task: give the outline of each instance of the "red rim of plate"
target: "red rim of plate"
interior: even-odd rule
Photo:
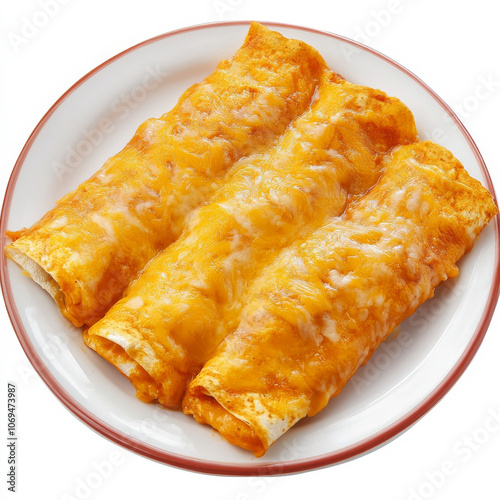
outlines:
[[[339,463],[373,450],[403,432],[430,410],[451,388],[461,376],[473,358],[485,336],[498,300],[500,289],[500,272],[499,249],[500,220],[497,215],[491,223],[495,229],[495,272],[485,309],[472,338],[459,360],[433,392],[403,417],[372,436],[346,448],[307,459],[263,464],[239,465],[231,463],[215,462],[191,458],[169,452],[144,443],[113,428],[90,413],[64,390],[44,363],[29,339],[13,298],[5,254],[1,251],[1,285],[8,314],[22,348],[35,369],[56,397],[77,417],[95,431],[114,442],[145,457],[173,466],[193,471],[213,474],[246,476],[253,475],[276,475],[307,471]],[[176,30],[154,37],[124,50],[98,66],[81,78],[58,99],[43,117],[33,131],[22,150],[14,167],[8,183],[0,217],[0,243],[5,247],[6,222],[10,212],[10,206],[18,177],[28,152],[47,121],[63,101],[81,85],[102,69],[128,53],[144,46],[160,40],[187,32],[216,27],[247,25],[250,21],[232,21],[201,24]],[[485,163],[475,143],[469,133],[451,108],[431,89],[413,73],[382,53],[360,43],[339,35],[306,27],[272,22],[261,22],[269,27],[296,29],[327,36],[355,46],[369,52],[394,66],[414,80],[437,101],[453,120],[466,139],[477,160],[485,180],[485,184],[496,202],[493,184]]]

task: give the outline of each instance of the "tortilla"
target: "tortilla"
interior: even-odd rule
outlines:
[[[143,123],[123,150],[108,160],[97,173],[59,201],[55,207],[30,228],[6,233],[14,242],[5,249],[7,255],[23,268],[31,278],[51,294],[63,314],[76,326],[89,325],[100,319],[149,260],[179,236],[191,211],[209,198],[221,184],[225,174],[238,159],[261,151],[273,145],[294,118],[307,109],[325,67],[324,61],[315,49],[300,41],[287,39],[257,23],[252,23],[244,43],[233,58],[220,63],[214,73],[185,92],[171,111],[158,118],[153,118]]]
[[[166,407],[179,407],[188,382],[210,357],[224,337],[237,326],[244,292],[266,264],[275,259],[279,251],[322,224],[326,218],[343,212],[349,197],[361,195],[374,185],[381,173],[381,159],[393,146],[416,141],[416,130],[412,114],[399,100],[386,96],[383,92],[349,83],[333,73],[327,73],[311,108],[293,122],[274,148],[243,160],[234,166],[223,187],[215,193],[210,203],[193,212],[186,230],[178,240],[150,261],[141,274],[126,291],[125,296],[110,309],[103,319],[92,326],[84,335],[85,342],[114,365],[132,381],[140,399],[157,401]]]
[[[426,300],[431,297],[438,283],[458,275],[457,261],[472,247],[476,237],[497,211],[491,196],[446,149],[431,142],[422,142],[397,148],[386,160],[383,176],[369,193],[352,202],[341,217],[333,217],[305,239],[284,250],[249,287],[238,327],[222,343],[214,355],[190,384],[183,401],[183,409],[198,421],[213,426],[229,442],[253,451],[258,456],[263,455],[270,446],[299,420],[316,414],[325,407],[331,398],[338,394],[360,366],[367,362],[382,341]]]

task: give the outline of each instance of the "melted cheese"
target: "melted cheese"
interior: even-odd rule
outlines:
[[[440,281],[456,275],[456,262],[472,246],[471,231],[476,235],[497,211],[488,192],[468,174],[451,154],[439,146],[426,142],[402,147],[387,159],[383,176],[372,191],[350,203],[342,217],[333,217],[303,240],[287,248],[249,285],[244,301],[240,326],[226,338],[190,385],[184,399],[184,410],[203,422],[207,404],[213,409],[219,403],[221,419],[229,415],[246,424],[245,443],[254,443],[253,451],[259,456],[298,419],[318,413],[341,390],[349,379],[389,334],[424,301],[429,298]],[[231,442],[238,440],[220,425],[217,417],[209,422]]]
[[[29,275],[43,286],[44,275],[57,284],[54,295],[63,298],[57,302],[65,316],[77,326],[96,322],[122,294],[125,288],[151,258],[180,235],[190,212],[208,199],[221,182],[221,178],[239,158],[264,150],[276,141],[292,120],[307,108],[316,89],[318,80],[325,67],[322,58],[314,49],[299,41],[289,40],[253,22],[244,44],[232,59],[221,62],[214,73],[185,92],[175,107],[160,118],[148,120],[140,126],[134,136],[121,152],[109,159],[95,175],[59,201],[57,206],[29,229],[7,233],[15,242],[6,248],[7,254],[22,266],[26,260],[18,257],[23,254],[40,269]],[[96,223],[102,230],[95,231]]]
[[[223,61],[208,78],[187,90],[170,113],[145,121],[122,151],[108,160],[94,176],[65,197],[32,228],[8,233],[14,241],[5,251],[53,296],[64,315],[76,325],[88,324],[83,340],[131,381],[140,399],[183,410],[217,429],[230,442],[261,455],[297,421],[322,409],[401,321],[432,295],[439,282],[457,275],[456,263],[497,210],[488,192],[468,175],[451,153],[430,142],[418,143],[412,113],[399,101],[376,90],[351,84],[327,69],[320,55],[305,43],[289,40],[253,22],[244,44],[232,60]]]
[[[88,335],[110,340],[116,338],[116,332],[126,332],[127,340],[119,342],[135,360],[136,346],[154,341],[156,357],[149,365],[158,367],[147,371],[160,387],[154,391],[162,405],[177,405],[188,381],[210,356],[221,340],[238,325],[244,291],[266,264],[272,261],[280,250],[321,225],[327,216],[340,215],[344,209],[349,195],[359,195],[369,189],[380,175],[379,154],[402,142],[410,142],[415,139],[415,127],[408,109],[401,103],[374,90],[335,80],[335,75],[326,72],[317,99],[308,111],[295,120],[274,148],[241,161],[234,167],[209,203],[192,213],[186,231],[178,240],[150,261],[139,277],[126,291],[126,297],[113,306],[103,319],[90,328]],[[300,331],[305,338],[318,338],[317,329],[311,326],[311,314],[307,303],[301,308]],[[163,370],[167,365],[178,374],[177,380],[184,381],[177,388],[169,381],[167,388],[162,381]],[[310,283],[300,280],[300,294],[309,293]],[[306,269],[306,263],[297,257],[294,263],[300,269]],[[140,297],[141,308],[130,307],[130,301]],[[359,94],[365,95],[365,108],[358,108]],[[377,116],[367,126],[366,117],[375,111]],[[380,129],[386,132],[386,140],[380,141]],[[179,303],[187,310],[179,311]]]

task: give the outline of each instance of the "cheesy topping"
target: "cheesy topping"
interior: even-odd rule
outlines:
[[[497,210],[489,193],[471,177],[449,151],[431,142],[418,142],[413,115],[403,103],[377,90],[349,83],[328,69],[315,49],[253,23],[243,45],[232,59],[221,62],[213,74],[187,90],[168,114],[145,121],[122,151],[110,158],[96,174],[60,200],[55,207],[29,229],[7,233],[13,240],[5,252],[53,297],[64,315],[77,326],[86,325],[83,341],[130,379],[140,400],[182,410],[216,429],[230,442],[261,455],[297,421],[322,410],[397,326],[429,297],[440,282],[458,275],[456,264]]]
[[[17,257],[24,255],[42,269],[30,275],[43,286],[43,276],[48,276],[58,285],[54,294],[63,298],[57,302],[63,314],[77,326],[89,325],[100,319],[149,260],[178,237],[183,230],[190,212],[208,199],[221,183],[223,176],[239,158],[263,151],[274,143],[293,119],[307,109],[325,67],[323,59],[315,50],[302,42],[288,39],[253,22],[244,43],[232,59],[221,62],[215,72],[186,91],[172,110],[160,117],[148,120],[139,127],[134,136],[121,152],[110,158],[95,175],[59,201],[56,207],[30,228],[8,233],[15,242],[6,248],[7,254],[22,266],[26,260]]]
[[[456,275],[456,262],[470,248],[477,233],[497,211],[489,195],[445,149],[428,141],[401,147],[386,159],[384,172],[379,182],[365,195],[351,202],[342,216],[331,218],[307,237],[284,249],[249,286],[244,298],[240,326],[228,335],[188,388],[183,405],[185,413],[193,413],[197,420],[204,422],[207,404],[224,408],[209,422],[230,441],[253,450],[258,457],[297,420],[320,411],[395,328],[432,294],[439,282]],[[228,414],[247,425],[244,444],[218,424]],[[278,420],[287,424],[279,432],[275,424]]]
[[[89,329],[88,335],[109,340],[115,336],[115,331],[126,332],[127,340],[120,343],[133,359],[135,350],[126,347],[153,341],[156,348],[156,368],[147,371],[158,384],[154,395],[162,405],[178,405],[188,381],[210,356],[224,337],[236,327],[239,321],[243,295],[249,284],[280,251],[322,224],[325,218],[343,213],[349,196],[360,195],[369,189],[380,175],[379,155],[388,151],[393,145],[415,140],[415,127],[409,110],[400,102],[371,89],[336,80],[335,75],[325,72],[318,96],[311,108],[294,121],[275,147],[262,154],[253,155],[235,165],[209,203],[192,213],[185,232],[178,240],[150,261],[141,274],[127,289],[125,298],[115,304],[104,318]],[[306,303],[301,309],[300,332],[306,338],[318,338],[317,328],[311,326],[311,312]],[[169,383],[167,388],[162,379],[165,366],[176,371],[180,386]],[[310,282],[296,278],[294,284],[303,295],[309,292]],[[306,263],[297,257],[294,262],[299,269],[306,269]],[[143,305],[140,309],[129,306],[137,297]],[[364,95],[365,108],[359,108],[359,94]],[[366,124],[366,117],[373,114],[373,120]],[[381,129],[386,135],[381,141]]]

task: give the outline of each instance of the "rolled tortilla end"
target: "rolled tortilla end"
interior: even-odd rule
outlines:
[[[192,414],[195,419],[199,423],[209,425],[219,432],[225,440],[232,444],[254,453],[256,457],[261,457],[266,452],[267,448],[249,425],[228,411],[212,396],[206,393],[202,387],[196,387],[185,399],[183,410],[186,414]]]

